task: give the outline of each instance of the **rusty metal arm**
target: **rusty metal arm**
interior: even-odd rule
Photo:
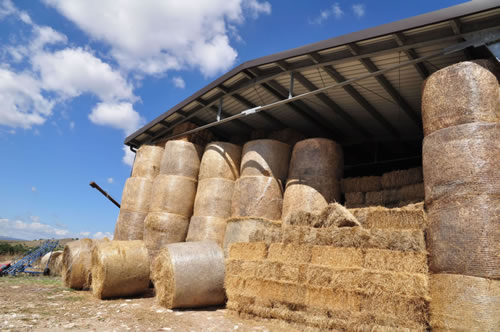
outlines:
[[[93,181],[89,183],[91,187],[96,189],[100,192],[114,204],[119,208],[120,208],[120,204],[114,199],[105,191],[98,185]]]

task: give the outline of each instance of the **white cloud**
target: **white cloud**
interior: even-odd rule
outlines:
[[[175,87],[183,89],[185,88],[185,82],[182,77],[176,76],[177,77],[173,77],[172,81],[173,81]]]
[[[75,127],[75,122],[74,121],[70,121],[69,126],[69,127],[72,131]]]
[[[4,68],[0,68],[0,125],[5,125],[14,128],[21,128],[28,129],[35,125],[40,125],[44,123],[47,117],[51,115],[54,103],[45,98],[42,93],[40,84],[31,74],[23,72],[19,74]]]
[[[112,177],[108,177],[110,178],[107,178],[107,182],[110,184],[111,184],[115,181],[114,180]]]
[[[114,128],[124,130],[125,135],[129,135],[139,128],[144,122],[144,120],[139,113],[134,110],[131,103],[123,102],[125,103],[99,103],[93,108],[89,118],[94,124],[109,126]]]
[[[107,232],[98,232],[93,235],[94,240],[95,239],[103,239],[105,237],[112,239],[113,237],[113,233]]]
[[[91,232],[85,231],[87,232],[80,232],[79,235],[83,237],[85,237],[85,238],[90,236]]]
[[[344,14],[344,13],[339,4],[340,3],[334,3],[330,8],[322,10],[318,16],[311,20],[309,20],[310,25],[311,24],[321,24],[332,16],[337,19],[341,19]]]
[[[352,4],[352,9],[356,17],[357,16],[359,18],[363,17],[365,14],[365,5],[363,4],[354,4],[353,6]]]
[[[32,192],[36,192],[37,191],[37,187],[33,186],[32,185],[31,190]]]
[[[130,149],[128,146],[125,146],[123,147],[124,155],[122,159],[123,163],[132,167],[135,159],[135,155]]]
[[[257,18],[260,14],[271,14],[271,6],[267,1],[249,0],[209,0],[203,1],[187,0],[183,1],[169,0],[159,0],[143,2],[132,0],[122,0],[119,7],[114,0],[44,0],[48,5],[52,6],[92,37],[111,46],[111,54],[125,70],[133,70],[149,74],[161,74],[172,69],[198,68],[205,76],[211,76],[232,67],[238,54],[229,43],[228,25],[244,24],[245,16]]]
[[[45,52],[41,52],[33,56],[32,60],[35,70],[39,71],[41,76],[41,83],[44,89],[57,92],[64,98],[73,98],[85,93],[92,93],[104,101],[130,100],[134,99],[132,88],[121,75],[119,72],[113,70],[109,64],[103,62],[92,54],[80,48],[67,48],[53,53]]]
[[[26,222],[19,220],[0,219],[0,233],[10,237],[29,240],[43,238],[62,238],[67,237],[71,234],[68,230],[57,228],[40,222],[39,218],[35,216],[31,217],[32,222]]]
[[[4,0],[0,2],[0,19],[1,19],[9,15],[15,14],[17,10],[16,9],[10,0]]]

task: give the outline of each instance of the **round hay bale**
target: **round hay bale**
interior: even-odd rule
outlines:
[[[288,179],[298,179],[315,177],[318,178],[322,177],[328,179],[341,179],[343,175],[343,154],[342,147],[334,141],[323,138],[314,138],[301,141],[295,144],[292,154],[290,165]]]
[[[303,211],[313,213],[319,213],[331,203],[340,201],[341,197],[340,186],[340,182],[334,179],[320,178],[321,179],[307,180],[288,180],[284,194],[283,203],[282,220],[286,220],[287,217],[294,212]]]
[[[100,299],[138,295],[144,293],[149,287],[149,279],[150,263],[148,253],[143,241],[137,240],[135,241],[115,241],[100,243],[96,245],[92,252],[92,287],[93,295]]]
[[[192,215],[195,197],[196,193],[197,181],[191,178],[181,176],[167,175],[161,174],[155,179],[152,190],[150,212],[166,212],[181,215],[189,218]]]
[[[211,178],[221,178],[236,181],[239,177],[239,171],[241,159],[241,153],[242,149],[241,146],[225,142],[212,142],[206,146],[201,162],[199,174],[199,180]]]
[[[224,283],[224,256],[221,248],[215,242],[186,242],[170,244],[161,250],[153,265],[152,274],[152,279],[155,285],[156,297],[160,305],[169,308],[188,308],[209,306],[222,304],[225,300]]]
[[[427,239],[430,256],[430,270],[435,273],[452,273],[496,279],[500,279],[500,195],[469,195],[453,196],[437,200],[427,207],[429,226],[427,234]]]
[[[187,235],[186,242],[211,241],[218,243],[222,248],[226,227],[226,219],[222,218],[213,217],[205,216],[193,216],[190,221]]]
[[[433,331],[475,331],[479,332],[488,331],[498,331],[500,324],[500,281],[467,276],[448,274],[437,274],[430,276],[430,325]]]
[[[210,178],[199,181],[194,205],[193,216],[209,216],[221,218],[227,218],[231,216],[231,209],[234,181],[220,178]]]
[[[228,257],[229,248],[232,243],[243,242],[267,242],[265,243],[281,242],[281,224],[280,222],[259,218],[231,218],[226,221],[227,224],[226,229],[223,248],[225,257]]]
[[[50,275],[55,276],[61,275],[62,269],[62,263],[63,251],[54,251],[46,254],[41,258],[40,263],[40,268],[44,270],[47,266],[50,270]]]
[[[177,140],[166,141],[164,152],[161,163],[160,174],[167,175],[172,175],[188,177],[193,179],[197,179],[199,170],[200,162],[203,150],[201,146],[189,142]]]
[[[235,182],[232,201],[232,217],[251,217],[264,218],[274,220],[279,220],[281,216],[283,193],[281,184],[276,178],[261,176],[251,176],[246,177],[242,177]]]
[[[127,179],[122,194],[121,209],[130,211],[143,212],[147,213],[149,210],[151,198],[151,194],[153,183],[150,179],[137,177],[132,177]]]
[[[65,246],[63,251],[62,274],[62,278],[65,286],[74,289],[86,289],[90,287],[91,261],[91,253],[93,246],[93,240],[86,238],[76,241],[68,242]]]
[[[471,62],[475,63],[488,70],[496,77],[500,85],[500,66],[498,62],[498,61],[490,59],[478,59],[476,60],[472,60]]]
[[[153,257],[160,248],[169,243],[181,242],[185,241],[189,225],[189,218],[181,215],[168,213],[150,212],[147,216],[144,222],[144,242]]]
[[[132,177],[140,177],[147,178],[152,180],[159,174],[160,166],[164,150],[164,147],[151,145],[142,145],[137,151],[133,167],[132,173]]]
[[[241,177],[252,176],[260,176],[273,177],[285,181],[287,176],[290,157],[290,145],[278,141],[267,139],[261,139],[248,142],[243,146],[241,166],[240,171]]]
[[[142,212],[128,211],[124,209],[120,209],[120,211],[115,227],[114,240],[143,240],[144,219],[146,218],[147,214],[146,212]]]
[[[438,130],[462,124],[478,122],[500,122],[500,108],[498,82],[495,76],[488,70],[473,62],[462,62],[457,64],[449,66],[434,73],[428,78],[423,91],[422,100],[422,113],[424,137]]]
[[[426,204],[429,204],[435,200],[448,195],[473,194],[487,193],[492,194],[500,194],[500,148],[500,124],[486,123],[472,123],[439,130],[424,138],[423,147],[423,161]]]

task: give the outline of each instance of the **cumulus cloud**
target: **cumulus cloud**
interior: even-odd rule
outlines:
[[[0,19],[2,19],[7,16],[14,14],[17,10],[10,0],[2,0],[4,1],[0,1]]]
[[[111,54],[126,70],[134,70],[148,74],[161,74],[172,69],[198,68],[205,76],[212,76],[232,66],[236,60],[237,52],[229,43],[228,25],[243,24],[246,15],[256,19],[259,15],[271,13],[271,6],[267,1],[249,0],[218,0],[202,1],[188,0],[184,1],[162,0],[139,2],[132,0],[121,1],[119,7],[114,0],[44,0],[47,4],[55,8],[93,38],[100,40],[111,46]]]
[[[183,89],[185,88],[185,81],[181,78],[183,77],[175,76],[177,77],[173,77],[172,81],[173,81],[175,87]]]
[[[129,135],[143,125],[144,120],[139,113],[134,110],[131,103],[123,102],[125,103],[99,103],[93,108],[91,113],[89,116],[89,120],[95,124],[109,126],[114,128],[124,130],[125,135]]]
[[[107,232],[96,232],[93,236],[94,239],[103,239],[105,237],[112,239],[113,237],[113,233]]]
[[[35,216],[31,217],[32,222],[27,222],[20,220],[11,220],[4,218],[0,218],[0,233],[10,237],[29,240],[43,238],[62,238],[67,237],[71,234],[68,230],[54,227],[50,225],[40,222],[39,218]]]
[[[356,17],[357,16],[359,18],[363,17],[365,14],[365,5],[363,4],[354,4],[353,6],[352,4],[352,9]]]
[[[123,163],[132,167],[135,159],[135,155],[130,149],[128,146],[125,146],[123,147],[124,155],[122,159]]]
[[[110,178],[107,178],[107,182],[110,184],[111,184],[115,181],[114,180],[112,177],[108,177]]]
[[[90,236],[91,232],[85,231],[86,232],[81,232],[77,234],[80,235],[80,236],[85,238]]]
[[[321,10],[319,15],[313,19],[308,21],[311,24],[321,24],[328,19],[333,16],[334,18],[339,19],[344,15],[344,13],[339,4],[340,3],[334,3],[331,7],[323,10]]]

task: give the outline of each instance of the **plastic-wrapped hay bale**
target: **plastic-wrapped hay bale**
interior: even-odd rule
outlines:
[[[187,235],[186,240],[188,242],[211,241],[218,243],[222,247],[227,224],[226,219],[222,218],[213,217],[207,216],[193,216],[190,221]]]
[[[430,276],[430,293],[431,297],[430,308],[430,325],[433,331],[475,331],[479,332],[488,331],[498,331],[500,327],[500,281],[482,278],[449,274],[438,274]]]
[[[232,201],[232,217],[253,217],[264,218],[278,221],[281,217],[283,193],[281,183],[276,179],[272,177],[260,176],[248,176],[239,178],[235,183]]]
[[[343,173],[343,154],[342,147],[332,140],[321,138],[314,138],[301,141],[294,146],[290,163],[288,179],[301,179],[313,177],[318,179],[321,178],[332,179],[330,178],[341,180]]]
[[[231,209],[234,181],[220,178],[209,178],[199,181],[194,205],[193,216],[208,216],[222,218],[227,218],[231,216]]]
[[[194,179],[197,179],[200,165],[201,156],[203,150],[201,146],[189,142],[178,140],[170,140],[172,141],[167,141],[161,163],[160,174],[167,175],[173,175],[182,176]]]
[[[265,219],[253,218],[232,218],[228,220],[224,240],[224,255],[227,257],[231,244],[241,242],[255,242],[262,241],[267,243],[280,242],[281,238],[281,223]]]
[[[152,180],[159,174],[160,169],[160,165],[164,150],[164,148],[160,146],[148,145],[142,145],[137,151],[133,167],[132,173],[132,177],[143,177]]]
[[[165,245],[171,243],[181,242],[185,241],[189,225],[189,218],[184,216],[175,214],[158,212],[150,212],[146,218],[144,224],[144,242],[153,257],[159,249]]]
[[[92,285],[93,295],[100,299],[138,295],[143,293],[148,289],[150,277],[149,278],[150,265],[148,253],[143,241],[135,240],[137,241],[117,241],[105,242],[97,244],[92,252]]]
[[[150,179],[146,178],[132,177],[126,180],[122,195],[121,208],[128,211],[145,212],[147,213],[149,210],[151,198],[151,194],[153,183]]]
[[[68,242],[64,247],[63,254],[62,278],[66,287],[77,289],[82,289],[90,287],[91,261],[91,252],[93,248],[93,240],[86,238],[76,241]]]
[[[422,113],[424,132],[424,137],[438,130],[462,124],[478,122],[500,122],[500,107],[498,82],[493,74],[479,65],[471,62],[462,62],[454,65],[449,66],[434,73],[427,79],[422,96]]]
[[[379,191],[382,189],[381,180],[381,176],[363,176],[365,177],[346,178],[342,179],[341,186],[342,192],[346,193],[371,192]]]
[[[472,123],[444,129],[425,137],[423,145],[423,159],[425,183],[425,202],[429,205],[432,201],[448,195],[470,194],[477,193],[500,194],[500,148],[500,124],[486,123]]]
[[[267,138],[289,144],[292,146],[296,144],[296,143],[305,139],[306,138],[304,135],[297,131],[293,129],[289,128],[285,128],[280,130],[271,132],[268,136]]]
[[[421,183],[423,182],[423,175],[421,166],[416,168],[413,168],[405,170],[398,170],[390,172],[383,174],[380,180],[381,182],[382,188],[387,189],[398,188],[404,186]]]
[[[124,209],[120,209],[120,212],[115,227],[114,240],[142,240],[143,238],[144,220],[148,214],[144,212],[140,212],[128,211]]]
[[[243,146],[242,157],[240,171],[241,177],[254,176],[258,176],[273,177],[285,181],[287,176],[290,157],[290,145],[278,141],[267,139],[261,139],[248,142]]]
[[[239,177],[241,153],[242,148],[238,145],[225,142],[212,142],[206,146],[201,162],[199,174],[199,180],[211,178],[218,178],[236,181]]]
[[[330,178],[319,178],[312,180],[289,180],[286,187],[283,200],[283,204],[282,219],[284,220],[291,214],[296,211],[319,212],[331,203],[340,201],[341,196],[340,191],[340,185],[337,180]]]
[[[152,279],[155,285],[156,297],[160,305],[169,308],[185,308],[200,307],[223,304],[225,300],[224,283],[224,257],[222,249],[215,242],[186,242],[170,244],[161,250],[153,265],[152,274]]]
[[[153,185],[151,199],[150,212],[166,212],[181,215],[189,218],[192,215],[194,202],[196,193],[197,180],[182,176],[166,175],[160,174],[155,180]]]
[[[469,195],[453,196],[434,201],[427,209],[429,221],[427,240],[430,254],[430,270],[435,273],[452,273],[496,279],[500,279],[500,195]]]

